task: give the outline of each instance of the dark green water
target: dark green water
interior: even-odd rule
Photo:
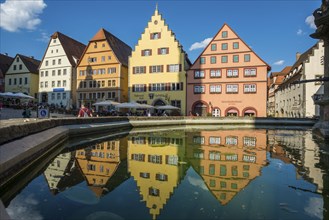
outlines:
[[[45,164],[32,181],[21,185],[25,186],[14,192],[9,201],[4,201],[8,213],[14,219],[88,219],[92,220],[101,219],[329,219],[329,144],[314,140],[309,130],[269,130],[263,129],[251,130],[247,129],[237,130],[204,130],[190,129],[188,130],[164,130],[157,132],[133,132],[129,135],[87,143],[83,146],[66,148],[58,155]]]

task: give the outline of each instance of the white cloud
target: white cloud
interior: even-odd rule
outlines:
[[[41,32],[41,34],[40,38],[37,39],[37,41],[39,41],[47,43],[49,42],[50,38],[49,34],[45,32]]]
[[[189,175],[188,180],[188,181],[191,185],[196,186],[204,190],[208,190],[205,184],[201,179],[197,179],[193,177],[190,177]]]
[[[209,43],[212,39],[213,38],[207,38],[202,41],[200,42],[193,43],[189,49],[190,51],[202,48],[205,48]]]
[[[43,0],[32,0],[28,1],[22,0],[7,0],[0,5],[1,7],[0,12],[1,16],[0,23],[0,27],[6,30],[11,32],[15,32],[19,30],[19,29],[23,29],[34,30],[37,25],[41,23],[41,19],[38,18],[39,14],[41,14],[46,5]]]
[[[315,197],[311,197],[308,202],[308,206],[306,207],[304,207],[304,211],[311,216],[314,217],[321,219],[323,215],[323,200],[320,198]]]
[[[315,29],[316,29],[316,26],[314,22],[314,16],[312,15],[310,16],[308,16],[305,20],[305,22],[310,28]]]
[[[297,31],[297,35],[300,35],[298,36],[303,35],[305,34],[305,31],[304,33],[302,29],[298,29]]]
[[[7,208],[8,215],[13,219],[17,220],[21,219],[25,219],[42,220],[43,218],[39,211],[38,210],[37,211],[39,202],[35,199],[33,194],[30,195],[26,197],[20,195],[15,198]]]
[[[284,60],[278,60],[280,61],[275,61],[277,62],[273,63],[273,65],[277,65],[280,66],[284,64]]]

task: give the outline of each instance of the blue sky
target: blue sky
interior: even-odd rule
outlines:
[[[1,0],[0,27],[0,53],[6,53],[13,57],[18,53],[28,56],[32,56],[41,60],[47,46],[50,37],[54,32],[59,31],[87,45],[89,40],[94,36],[99,29],[103,28],[115,35],[134,49],[137,42],[154,12],[157,2],[159,11],[187,53],[192,63],[199,55],[208,41],[214,36],[224,23],[228,24],[260,57],[272,67],[272,71],[280,71],[286,66],[294,64],[296,52],[304,52],[317,42],[308,35],[315,31],[312,12],[321,6],[321,0],[259,0],[251,1],[245,0],[215,1],[187,0],[129,1],[123,0],[119,1],[77,0],[66,1],[60,0]]]

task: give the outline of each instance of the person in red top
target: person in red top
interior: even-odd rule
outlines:
[[[91,111],[86,107],[83,105],[82,104],[78,114],[78,117],[92,117]]]

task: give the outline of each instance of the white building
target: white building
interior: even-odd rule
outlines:
[[[76,97],[76,66],[85,48],[85,45],[59,32],[55,32],[51,37],[49,43],[39,67],[40,78],[39,83],[39,102],[61,106],[69,106],[73,103],[75,103]]]
[[[297,84],[290,84],[300,80],[309,80],[323,77],[324,73],[324,52],[323,41],[318,41],[315,45],[302,54],[297,54],[297,60],[292,67],[289,72],[285,77],[282,83],[275,92],[275,117],[295,117],[299,118],[319,116],[319,106],[314,104],[312,97],[314,94],[319,93],[319,89],[324,82],[312,82]]]

